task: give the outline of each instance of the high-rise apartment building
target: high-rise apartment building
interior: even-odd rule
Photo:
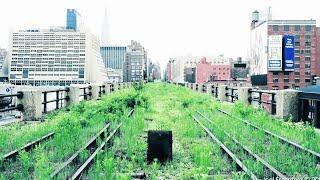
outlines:
[[[66,28],[69,29],[75,30],[75,31],[79,29],[79,27],[81,24],[81,17],[80,13],[79,13],[74,9],[67,9],[67,17]]]
[[[72,84],[78,84],[98,82],[102,82],[107,81],[107,73],[102,60],[100,52],[100,43],[99,39],[88,31],[76,31],[64,28],[57,28],[55,29],[41,30],[37,29],[31,30],[21,30],[12,32],[10,36],[10,47],[8,55],[9,61],[9,80],[12,84],[21,85],[29,84],[37,86],[42,85],[57,85],[64,86]]]
[[[127,47],[127,51],[126,60],[124,64],[123,74],[124,78],[124,82],[132,82],[146,80],[147,76],[147,53],[143,46],[139,43],[135,41],[131,41],[131,44]]]
[[[319,40],[318,35],[318,31],[315,20],[281,20],[261,19],[258,11],[253,12],[253,19],[251,23],[251,52],[250,73],[252,76],[259,75],[263,75],[267,76],[267,82],[266,84],[268,89],[283,89],[303,87],[312,83],[313,77],[318,76],[320,71],[319,66],[319,56],[317,52],[317,44]],[[283,71],[285,70],[275,71],[268,68],[268,64],[269,50],[268,41],[272,35],[282,35],[280,36],[290,35],[294,36],[294,71]]]

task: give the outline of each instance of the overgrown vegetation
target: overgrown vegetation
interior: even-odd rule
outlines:
[[[197,93],[185,88],[163,83],[150,83],[145,85],[135,85],[133,89],[119,91],[104,97],[99,101],[93,101],[83,102],[78,105],[70,107],[68,111],[58,111],[51,114],[44,123],[29,125],[14,125],[0,130],[0,156],[50,132],[57,132],[52,140],[42,144],[31,152],[21,152],[16,161],[2,164],[4,168],[0,170],[0,179],[47,179],[52,172],[82,146],[109,121],[113,122],[113,127],[121,121],[123,125],[120,131],[120,136],[116,137],[111,148],[99,154],[95,162],[82,178],[87,179],[132,179],[137,174],[145,173],[148,179],[248,179],[247,175],[236,170],[236,165],[221,152],[220,147],[213,142],[190,116],[199,110],[211,118],[214,123],[205,123],[214,134],[244,162],[246,166],[261,178],[267,176],[264,167],[248,156],[223,133],[221,129],[225,131],[244,145],[282,172],[291,177],[315,177],[320,176],[319,164],[311,157],[283,144],[277,139],[268,137],[262,132],[251,128],[240,121],[226,116],[215,110],[221,108],[239,117],[247,119],[254,124],[274,133],[285,137],[315,151],[320,153],[320,134],[312,127],[279,120],[274,120],[262,110],[246,106],[241,103],[235,103],[234,105],[222,104],[207,94]],[[147,130],[171,130],[173,134],[173,160],[162,165],[156,160],[148,165],[146,160],[147,144]],[[57,179],[65,179],[75,168],[69,167]],[[133,117],[127,119],[128,108],[137,107]],[[80,162],[84,161],[89,155],[89,151],[85,151],[80,154]]]
[[[305,147],[317,152],[320,152],[320,135],[314,127],[307,123],[305,124],[301,123],[297,123],[289,121],[284,121],[280,119],[273,119],[267,112],[260,108],[256,109],[251,106],[246,106],[240,102],[236,102],[235,105],[225,104],[221,104],[221,108],[226,110],[232,114],[239,117],[243,118],[258,126],[274,133],[282,136],[290,140],[300,144]]]
[[[103,163],[111,157],[101,157],[95,166],[90,170],[89,179],[98,178],[95,174],[101,174],[100,179],[106,176],[112,179],[131,179],[133,174],[140,172],[146,173],[148,179],[157,179],[161,178],[166,179],[220,179],[241,177],[241,175],[235,172],[235,168],[224,156],[217,145],[213,144],[203,131],[200,129],[186,110],[186,106],[191,109],[210,107],[217,102],[205,95],[200,95],[189,90],[171,85],[159,83],[147,84],[140,92],[148,99],[149,107],[141,107],[136,110],[133,119],[127,121],[121,131],[121,135],[115,142],[113,147],[110,151],[113,155],[112,159],[114,166],[103,166]],[[148,130],[172,130],[173,134],[173,160],[162,165],[156,161],[149,165],[146,161],[147,144],[146,142]],[[103,167],[100,172],[97,172],[97,167]]]
[[[132,108],[136,105],[147,106],[145,100],[140,93],[133,89],[116,92],[111,95],[102,97],[101,101],[92,101],[82,102],[69,108],[69,111],[60,111],[48,117],[44,123],[29,125],[17,125],[0,130],[0,151],[1,155],[21,146],[50,132],[56,132],[53,139],[42,144],[34,150],[30,152],[21,152],[17,161],[10,162],[5,162],[1,161],[3,168],[0,173],[7,179],[47,179],[52,172],[63,162],[79,149],[95,134],[104,126],[106,122],[112,121],[114,125],[123,120],[127,113],[129,108]],[[80,161],[86,159],[90,153],[84,151],[80,156]],[[59,178],[64,179],[72,169],[67,169]]]

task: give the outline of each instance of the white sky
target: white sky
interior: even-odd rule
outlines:
[[[248,52],[251,15],[251,12],[256,9],[261,10],[268,6],[272,7],[273,19],[315,19],[319,21],[320,13],[318,2],[313,0],[201,0],[97,0],[10,0],[1,2],[0,9],[0,18],[1,22],[0,31],[0,47],[7,47],[9,38],[8,34],[10,29],[21,29],[36,27],[44,28],[51,26],[65,26],[67,8],[74,8],[81,13],[85,25],[91,29],[96,35],[100,36],[103,16],[105,7],[107,8],[110,27],[110,35],[113,44],[118,44],[127,45],[131,39],[139,41],[147,49],[149,57],[153,60],[159,61],[162,66],[167,62],[170,57],[181,56],[188,54],[202,56],[223,54],[230,57],[246,56]]]

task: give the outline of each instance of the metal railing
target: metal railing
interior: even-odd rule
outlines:
[[[304,122],[308,122],[317,128],[320,128],[320,98],[318,93],[303,92],[299,92],[298,97],[299,97],[298,108],[298,120],[302,120]]]
[[[83,90],[83,94],[82,94],[79,96],[84,98],[84,100],[88,100],[90,98],[87,98],[92,96],[92,91],[91,93],[92,86],[88,85],[90,86],[85,87],[81,87],[80,90]]]
[[[230,87],[226,87],[226,89],[227,91],[225,95],[227,96],[228,101],[232,102],[232,103],[236,101],[237,99],[238,101],[238,89],[236,88]]]
[[[249,89],[248,92],[249,92],[249,96],[248,100],[251,105],[253,101],[254,102],[257,102],[259,106],[264,105],[263,107],[268,110],[269,110],[271,114],[273,115],[276,114],[276,93],[274,92],[260,90],[254,89]],[[262,97],[264,96],[262,95],[266,95],[267,99]],[[271,106],[270,109],[268,109],[268,105]],[[269,98],[271,95],[271,99]]]
[[[218,86],[211,85],[213,86],[210,88],[212,88],[211,92],[212,92],[213,97],[218,98]]]
[[[18,99],[22,99],[23,97],[23,93],[19,91],[15,94],[4,94],[0,95],[0,113],[14,110],[23,111],[23,106],[24,105],[20,104],[13,103],[13,98],[16,97]]]
[[[63,95],[64,92],[67,93],[71,90],[67,87],[63,89],[57,89],[48,91],[44,91],[42,92],[43,96],[43,103],[42,101],[43,107],[43,113],[47,113],[48,111],[48,104],[53,103],[55,103],[55,108],[52,110],[58,109],[64,107],[64,100],[66,103],[70,99],[68,95]],[[48,100],[48,95],[50,96],[51,94],[55,94],[55,98],[50,100]],[[53,97],[52,95],[51,97]]]
[[[100,85],[99,88],[99,97],[100,97],[107,92],[105,90],[105,85]]]
[[[110,92],[113,92],[114,90],[114,84],[110,84]]]
[[[202,86],[202,92],[207,92],[207,87],[204,83]]]

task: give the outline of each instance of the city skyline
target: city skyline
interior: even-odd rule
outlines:
[[[292,1],[255,1],[251,0],[238,2],[229,1],[216,3],[211,1],[204,0],[199,3],[199,1],[155,1],[151,2],[143,0],[133,2],[124,0],[116,1],[96,1],[95,3],[82,1],[57,1],[49,7],[45,3],[41,3],[37,0],[33,0],[26,2],[20,2],[13,0],[0,7],[0,16],[9,18],[3,18],[2,28],[0,30],[0,47],[7,49],[10,29],[41,28],[51,26],[64,26],[65,10],[68,8],[74,8],[82,14],[84,24],[92,30],[95,35],[101,36],[102,20],[107,7],[110,30],[110,36],[113,45],[126,45],[132,40],[136,40],[142,43],[148,51],[150,58],[154,60],[159,61],[162,67],[171,57],[189,54],[202,56],[223,54],[228,57],[247,56],[250,33],[250,28],[248,25],[251,19],[251,12],[254,10],[262,10],[268,6],[272,7],[273,19],[313,19],[318,20],[320,13],[316,8],[312,6],[313,1],[306,1],[303,3],[292,3]],[[15,6],[16,2],[21,5]],[[31,6],[31,4],[36,4],[36,6]],[[295,13],[298,9],[300,13]]]

